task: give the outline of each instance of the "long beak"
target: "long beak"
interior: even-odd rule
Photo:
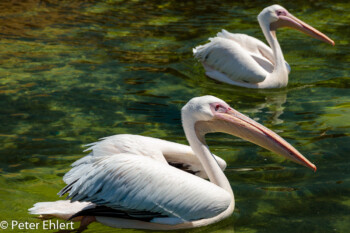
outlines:
[[[286,15],[281,15],[277,21],[270,24],[270,30],[271,30],[275,31],[277,28],[282,27],[288,27],[296,29],[312,37],[320,40],[330,44],[334,46],[335,44],[333,40],[332,40],[324,34],[319,31],[311,26],[300,20],[288,12]]]
[[[316,171],[317,167],[313,164],[292,146],[277,134],[260,124],[246,116],[233,109],[231,109],[224,113],[215,113],[215,117],[213,122],[215,126],[210,128],[216,131],[227,133],[241,138],[251,142],[258,145],[287,158],[293,161],[302,165],[310,168]]]

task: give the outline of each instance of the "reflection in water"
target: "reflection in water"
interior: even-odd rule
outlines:
[[[265,102],[257,105],[256,107],[245,110],[249,113],[254,113],[254,114],[262,112],[263,109],[267,109],[263,111],[268,115],[271,126],[272,125],[282,124],[284,122],[280,117],[283,113],[283,111],[285,107],[283,106],[284,104],[287,100],[287,92],[280,92],[273,95],[267,95],[265,99]]]

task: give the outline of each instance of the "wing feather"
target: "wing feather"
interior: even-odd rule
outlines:
[[[102,138],[100,141],[86,145],[88,148],[84,151],[91,151],[90,154],[76,161],[72,164],[72,168],[63,178],[66,184],[71,183],[81,177],[81,171],[87,170],[91,169],[92,164],[100,158],[102,157],[111,156],[122,153],[129,153],[152,158],[165,164],[176,165],[177,168],[191,173],[203,178],[208,178],[202,166],[190,147],[186,145],[167,141],[155,138],[137,135],[122,134]],[[226,162],[222,159],[214,155],[221,169],[224,170],[226,166]]]
[[[219,37],[214,37],[216,38],[212,38],[210,42],[202,46],[195,47],[194,53],[195,57],[204,63],[208,65],[214,69],[223,73],[231,79],[235,81],[254,83],[262,82],[265,78],[267,76],[267,72],[251,57],[249,53],[236,42],[228,39]]]
[[[246,50],[250,52],[254,59],[263,63],[264,66],[268,72],[272,72],[273,68],[275,65],[273,52],[271,48],[267,45],[261,41],[251,36],[245,34],[235,33],[231,33],[225,30],[225,29],[221,29],[223,30],[217,34],[217,36],[235,41],[239,44]],[[285,62],[288,70],[288,74],[290,71],[290,67],[286,60]]]
[[[253,54],[259,55],[264,57],[269,60],[273,65],[274,63],[274,57],[273,52],[271,48],[261,41],[251,36],[245,34],[237,33],[231,33],[223,29],[222,30],[222,31],[217,34],[217,38],[218,37],[224,38],[232,40],[236,42],[243,48]]]
[[[267,75],[273,71],[274,67],[274,56],[271,48],[261,41],[253,37],[244,34],[234,33],[236,34],[230,33],[223,29],[215,38],[210,38],[210,42],[204,45],[196,47],[193,51],[196,58],[211,68],[208,72],[215,70],[221,72],[233,81],[255,84],[264,81]],[[289,64],[286,62],[287,69],[290,70]]]
[[[157,213],[155,213],[143,211],[136,211],[138,212],[133,211],[125,212],[125,211],[113,209],[105,206],[94,206],[94,207],[82,209],[82,210],[76,213],[69,218],[68,221],[76,217],[83,216],[98,216],[109,217],[120,218],[137,220],[146,221],[150,221],[154,219],[155,218],[163,218],[168,217]]]
[[[105,206],[116,209],[138,211],[147,211],[178,218],[187,221],[198,219],[213,217],[224,211],[229,205],[231,201],[230,195],[223,189],[205,180],[164,164],[151,158],[125,153],[107,157],[104,157],[93,163],[89,170],[79,171],[80,177],[71,187],[68,197],[75,201],[89,201],[95,204]]]

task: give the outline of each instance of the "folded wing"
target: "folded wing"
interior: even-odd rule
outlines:
[[[255,38],[247,35],[235,33],[235,34],[227,32],[226,30],[222,30],[222,32],[219,32],[215,38],[210,38],[210,42],[204,45],[196,47],[193,51],[195,57],[205,64],[206,66],[222,73],[232,80],[235,81],[255,84],[256,83],[263,82],[268,74],[272,72],[274,68],[274,58],[272,50],[266,44]],[[288,70],[290,70],[288,63],[286,63]]]
[[[91,169],[92,164],[100,158],[105,157],[112,156],[123,153],[128,153],[148,157],[165,164],[169,164],[177,168],[203,178],[208,178],[202,166],[190,147],[186,145],[167,141],[160,139],[138,135],[122,134],[115,135],[104,138],[100,141],[87,145],[88,147],[87,151],[91,151],[90,154],[78,160],[72,164],[72,168],[63,178],[66,184],[70,184],[80,177],[82,171]],[[226,162],[222,159],[214,155],[221,169],[224,170],[226,166]]]
[[[68,197],[75,201],[88,201],[98,205],[128,212],[146,211],[147,212],[158,213],[163,216],[175,217],[183,221],[190,221],[200,219],[213,217],[224,211],[229,205],[231,201],[230,196],[225,190],[205,180],[148,157],[125,153],[112,156],[102,157],[94,162],[88,167],[81,167],[82,170],[76,170],[79,174],[77,179],[62,190],[61,194],[68,192]]]

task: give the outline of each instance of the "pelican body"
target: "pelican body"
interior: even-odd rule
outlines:
[[[273,5],[262,10],[258,17],[259,24],[270,47],[261,41],[253,37],[244,34],[232,33],[223,30],[217,34],[217,37],[211,38],[209,43],[197,47],[193,49],[194,56],[202,63],[206,71],[206,75],[216,80],[233,85],[249,88],[279,88],[287,86],[288,82],[288,75],[290,71],[290,66],[285,60],[276,36],[276,30],[281,27],[288,27],[296,29],[310,36],[330,44],[334,46],[334,41],[329,38],[325,35],[309,25],[298,19],[291,14],[284,8],[278,5]]]
[[[43,217],[50,217],[54,216],[68,220],[81,220],[83,226],[95,221],[109,226],[119,228],[131,228],[157,230],[172,230],[199,227],[214,223],[228,217],[233,213],[235,204],[234,195],[229,182],[223,172],[226,166],[225,161],[210,152],[204,137],[207,133],[222,132],[237,136],[261,146],[271,151],[316,171],[316,166],[309,161],[293,147],[275,133],[235,110],[222,100],[212,96],[204,96],[191,99],[182,109],[182,123],[189,146],[154,138],[135,135],[116,135],[105,138],[98,142],[88,145],[91,153],[72,164],[72,168],[63,178],[67,185],[58,194],[62,196],[68,193],[67,200],[37,203],[29,210],[33,214],[39,214]]]

